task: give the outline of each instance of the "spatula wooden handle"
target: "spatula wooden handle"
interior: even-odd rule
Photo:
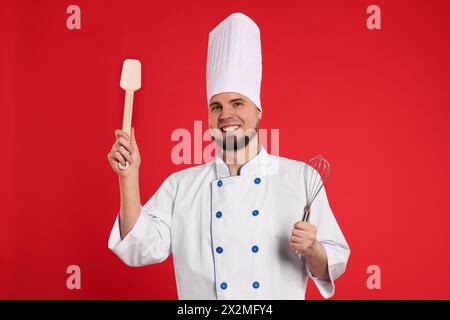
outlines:
[[[133,107],[133,103],[134,91],[130,90],[126,90],[125,97],[124,112],[123,119],[123,123],[122,130],[126,132],[131,136],[132,111]],[[127,160],[124,166],[120,162],[118,165],[121,170],[126,170],[129,166],[129,164]]]

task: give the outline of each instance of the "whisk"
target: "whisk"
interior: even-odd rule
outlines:
[[[304,212],[302,221],[308,221],[311,211],[311,206],[313,202],[323,187],[325,182],[328,177],[330,173],[330,166],[327,160],[323,156],[319,155],[309,160],[308,164],[304,164],[304,184],[306,196],[306,204],[304,208]]]
[[[327,160],[323,156],[319,155],[309,160],[307,164],[305,163],[303,170],[304,181],[304,185],[306,196],[306,204],[303,211],[303,216],[302,221],[308,221],[311,213],[311,206],[313,202],[323,187],[325,182],[328,177],[330,173],[330,166]],[[293,250],[297,256],[299,254],[298,250]]]

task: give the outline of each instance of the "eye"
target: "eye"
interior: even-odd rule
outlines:
[[[236,106],[234,107],[239,106],[244,104],[240,102],[236,102],[232,104],[234,105],[232,106]]]
[[[222,106],[220,105],[215,104],[217,105],[213,105],[211,108],[212,111],[221,110],[222,108]]]

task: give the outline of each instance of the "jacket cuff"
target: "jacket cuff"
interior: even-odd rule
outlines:
[[[142,244],[142,240],[145,233],[145,220],[149,218],[143,214],[142,205],[137,221],[133,227],[122,240],[120,226],[119,214],[117,214],[108,242],[108,248],[115,252],[119,254],[125,251],[128,247],[133,246],[137,246],[138,244]]]
[[[329,280],[322,280],[313,275],[307,264],[306,265],[306,270],[309,277],[313,280],[322,296],[326,299],[331,298],[335,293],[335,286],[334,282],[345,270],[345,265],[341,262],[337,253],[333,250],[332,246],[326,243],[322,243],[325,249],[327,255],[327,259]]]

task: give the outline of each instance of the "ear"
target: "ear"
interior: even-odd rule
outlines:
[[[210,129],[212,128],[209,115],[208,116],[207,124],[209,130]]]
[[[258,120],[261,120],[262,118],[262,110],[261,112],[258,108],[257,110],[257,114]]]

